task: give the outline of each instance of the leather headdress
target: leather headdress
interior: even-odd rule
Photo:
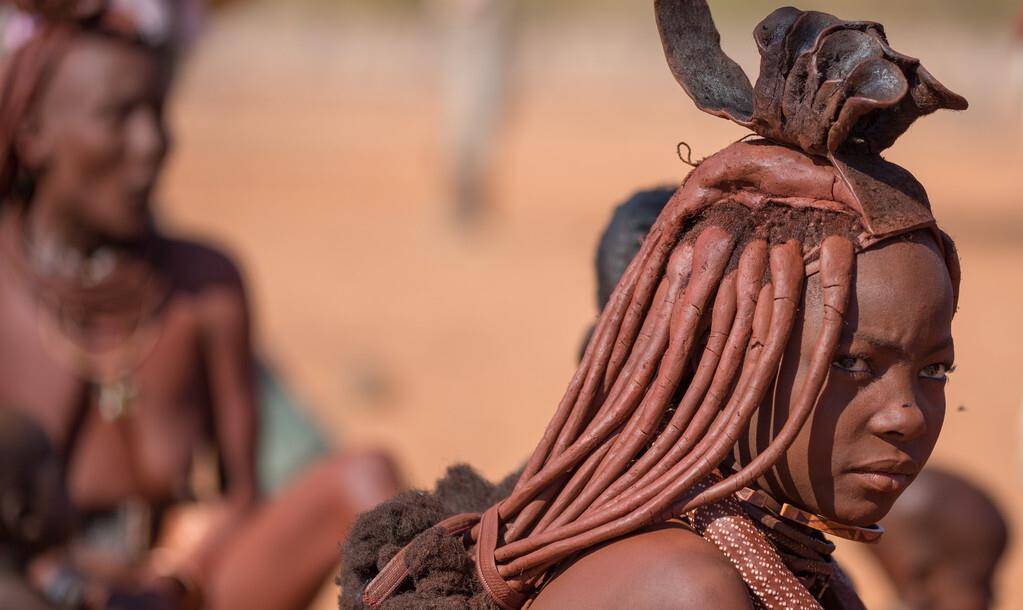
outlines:
[[[865,230],[856,241],[860,250],[885,239],[919,229],[931,229],[948,265],[958,302],[959,262],[950,239],[937,225],[924,187],[906,170],[880,156],[918,118],[941,109],[965,110],[969,102],[940,83],[917,59],[892,50],[880,22],[843,20],[829,14],[786,7],[777,9],[757,25],[753,33],[762,61],[755,87],[739,65],[724,53],[706,0],[655,0],[656,18],[669,69],[699,109],[749,128],[774,146],[758,151],[736,144],[712,156],[691,173],[675,197],[685,197],[689,215],[705,207],[692,198],[712,204],[711,192],[719,198],[734,190],[742,198],[832,209],[855,214]],[[808,272],[815,272],[814,252],[808,252]]]
[[[679,83],[702,111],[734,121],[771,141],[800,149],[808,154],[828,158],[850,194],[848,204],[861,213],[864,226],[877,239],[934,223],[926,195],[917,181],[905,170],[880,158],[879,153],[890,146],[919,117],[944,108],[963,111],[968,101],[943,86],[915,59],[892,50],[880,23],[865,21],[845,21],[828,14],[782,7],[760,22],[753,33],[761,56],[760,73],[754,88],[741,68],[723,52],[706,0],[656,0],[656,17],[669,66]]]

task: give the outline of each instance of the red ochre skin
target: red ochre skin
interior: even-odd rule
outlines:
[[[943,257],[930,235],[915,233],[858,254],[855,269],[855,286],[832,369],[814,413],[782,460],[759,484],[779,498],[790,498],[807,510],[849,525],[868,526],[880,520],[927,460],[937,440],[945,413],[945,377],[934,366],[949,369],[954,361],[951,321],[953,316],[953,290]],[[774,394],[773,407],[766,400],[759,414],[786,414],[792,387],[799,387],[821,323],[818,276],[812,276],[804,300],[802,326],[791,339]]]
[[[813,415],[774,470],[790,484],[778,490],[762,483],[778,497],[844,523],[870,525],[886,513],[902,489],[880,491],[850,472],[860,466],[873,464],[883,457],[923,465],[936,442],[944,412],[944,381],[919,377],[920,370],[934,363],[951,363],[952,288],[944,261],[930,237],[891,241],[857,255],[855,288],[836,362],[850,352],[872,365],[870,374],[852,373],[835,364]],[[669,525],[626,537],[590,552],[570,566],[541,591],[530,608],[563,608],[576,604],[589,608],[744,608],[751,607],[746,588],[734,568],[713,545],[686,529]],[[791,338],[777,389],[778,401],[784,403],[793,386],[805,373],[820,323],[820,315],[804,316]],[[820,289],[817,275],[808,278],[803,311],[820,311],[811,304]],[[817,470],[816,463],[830,464],[829,468]]]
[[[394,494],[399,485],[390,459],[377,454],[348,454],[332,457],[308,469],[273,501],[262,501],[256,489],[253,451],[257,428],[248,304],[238,269],[228,257],[204,245],[152,236],[150,198],[169,146],[162,115],[168,85],[165,65],[154,52],[110,36],[78,32],[23,123],[17,125],[14,150],[22,169],[34,177],[34,196],[26,202],[4,201],[4,223],[8,247],[25,248],[25,242],[51,241],[86,254],[107,247],[128,258],[143,250],[157,250],[150,271],[168,287],[161,307],[147,324],[159,330],[157,339],[133,374],[134,394],[129,413],[119,424],[106,421],[91,407],[80,426],[67,474],[70,498],[85,513],[110,511],[129,499],[142,499],[153,507],[166,508],[182,500],[189,485],[192,458],[199,447],[212,441],[224,463],[225,485],[218,524],[185,563],[188,576],[202,586],[209,608],[291,608],[305,605],[335,567],[338,544],[357,513]],[[54,324],[53,312],[41,306],[31,282],[6,255],[0,262],[0,402],[23,409],[43,427],[58,448],[65,450],[86,388],[77,371],[56,357],[40,329]]]

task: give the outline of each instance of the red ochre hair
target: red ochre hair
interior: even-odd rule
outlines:
[[[935,223],[924,189],[908,172],[878,156],[918,117],[940,108],[965,109],[966,100],[942,87],[915,59],[893,52],[879,23],[842,21],[824,13],[779,9],[760,24],[754,33],[763,58],[757,88],[723,52],[705,1],[659,0],[654,3],[669,64],[681,84],[701,109],[737,121],[763,136],[762,140],[736,143],[699,163],[667,204],[617,286],[601,316],[580,365],[511,492],[497,502],[445,518],[416,539],[456,541],[475,577],[459,586],[466,604],[518,609],[559,563],[575,554],[648,525],[720,505],[772,467],[787,450],[814,409],[834,356],[853,283],[856,253],[887,239],[917,231],[930,233],[944,254],[957,294],[959,269],[953,244]],[[775,379],[803,298],[805,278],[820,273],[822,322],[805,382],[794,390],[795,404],[767,448],[733,472],[720,469]],[[378,553],[375,571],[363,560],[364,578],[353,577],[348,557],[342,575],[342,607],[399,607],[430,594],[424,570],[430,555],[421,544],[402,540]],[[783,603],[777,591],[796,596],[785,607],[820,607],[780,561],[772,565],[771,582],[746,583],[761,604],[771,608]],[[365,555],[365,535],[357,524],[349,550]],[[717,542],[706,518],[702,534]],[[423,590],[407,582],[411,572]],[[771,549],[757,548],[771,562]]]

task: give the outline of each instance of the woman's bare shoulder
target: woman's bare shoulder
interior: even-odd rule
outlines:
[[[180,288],[196,293],[221,289],[225,287],[232,289],[240,288],[242,284],[242,273],[235,259],[224,250],[211,244],[199,241],[159,235],[159,263],[169,275],[173,277]]]
[[[677,610],[711,608],[749,610],[752,605],[745,586],[738,573],[714,545],[679,525],[665,524],[655,529],[646,530],[614,541],[590,552],[574,562],[547,585],[531,605],[531,610],[576,607],[599,609],[628,607]]]
[[[176,293],[188,295],[190,303],[201,320],[213,327],[225,325],[246,324],[248,305],[241,271],[232,257],[218,248],[196,241],[160,236],[159,263],[171,279]]]

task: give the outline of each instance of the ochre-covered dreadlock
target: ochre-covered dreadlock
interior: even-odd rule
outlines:
[[[687,514],[700,534],[718,544],[724,527],[741,533],[745,517],[733,510],[734,495],[766,472],[784,455],[816,406],[838,344],[853,282],[856,253],[885,239],[919,230],[931,232],[945,255],[955,286],[959,270],[951,242],[937,229],[922,187],[905,171],[877,156],[916,118],[942,107],[963,108],[966,101],[938,84],[916,61],[891,50],[878,23],[841,21],[829,15],[781,8],[759,25],[755,35],[764,59],[756,90],[721,49],[705,1],[659,0],[655,4],[669,65],[701,109],[738,121],[771,139],[737,143],[701,162],[669,201],[612,294],[564,396],[509,496],[479,513],[452,515],[438,525],[445,536],[461,536],[480,586],[494,604],[506,609],[520,608],[556,565],[577,553],[651,524]],[[823,322],[804,382],[793,391],[794,405],[766,448],[740,465],[729,460],[734,448],[773,385],[803,300],[805,277],[819,273]],[[762,536],[751,536],[741,556],[723,541],[718,545],[742,573],[754,556],[776,568],[765,582],[746,582],[760,607],[820,607]],[[378,558],[379,573],[360,591],[343,591],[342,606],[384,607],[396,592],[409,591],[407,555],[413,544]]]

